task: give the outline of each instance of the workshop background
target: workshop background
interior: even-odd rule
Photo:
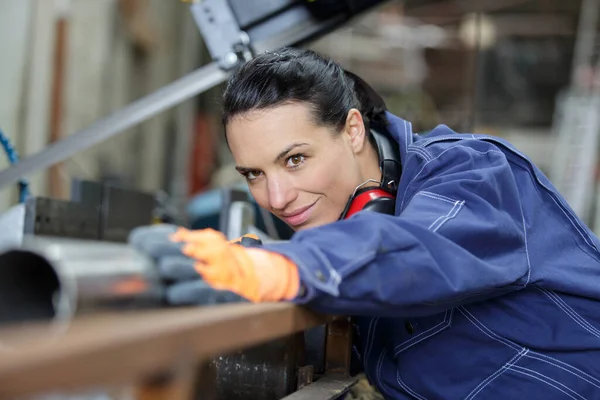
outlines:
[[[384,95],[392,112],[413,122],[414,129],[424,133],[441,122],[459,131],[493,134],[508,139],[546,171],[583,218],[598,232],[597,207],[598,122],[597,38],[598,0],[394,0],[348,26],[308,46],[333,57],[368,81]],[[0,0],[0,129],[12,141],[21,157],[36,153],[49,144],[74,133],[116,110],[211,61],[186,2],[175,0]],[[54,167],[27,177],[32,195],[68,200],[74,178],[166,195],[172,208],[189,217],[205,204],[197,200],[216,188],[244,182],[234,169],[219,124],[219,96],[223,86],[218,86]],[[0,210],[6,210],[18,201],[17,188],[0,191]],[[0,168],[8,167],[8,160],[0,157]]]

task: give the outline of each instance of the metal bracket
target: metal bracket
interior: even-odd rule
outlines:
[[[225,212],[229,212],[229,222],[225,233],[228,239],[231,240],[238,238],[249,233],[250,227],[255,224],[255,214],[251,203],[242,201],[236,201],[231,204],[229,210],[224,210]]]
[[[213,60],[223,69],[227,71],[236,67],[241,62],[249,61],[253,56],[249,35],[241,29],[228,2],[223,0],[204,0],[204,1],[192,4],[190,8],[195,21],[202,34],[204,41]]]
[[[228,213],[228,222],[224,233],[229,240],[233,240],[241,237],[247,234],[252,234],[257,236],[263,244],[279,242],[286,242],[271,237],[266,233],[256,227],[256,217],[253,205],[247,201],[235,201],[230,204],[228,211],[226,208],[222,211]]]

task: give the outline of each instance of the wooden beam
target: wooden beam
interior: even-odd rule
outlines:
[[[49,142],[50,145],[61,140],[64,132],[63,124],[64,118],[63,105],[64,107],[65,76],[67,72],[67,52],[69,37],[70,23],[68,2],[56,20],[56,34],[54,46],[53,73],[50,105]],[[51,166],[48,172],[49,188],[49,193],[52,198],[68,200],[68,192],[64,176],[64,163],[59,163]]]
[[[89,317],[74,321],[66,332],[49,342],[47,329],[39,328],[24,333],[23,329],[0,331],[0,340],[4,343],[11,343],[16,350],[3,354],[0,349],[0,399],[51,392],[80,390],[91,388],[126,385],[143,382],[153,377],[171,373],[192,358],[198,362],[236,350],[259,344],[319,325],[326,323],[328,318],[287,303],[253,304],[238,304],[138,312],[130,312]]]

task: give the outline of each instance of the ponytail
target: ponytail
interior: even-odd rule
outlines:
[[[388,122],[386,114],[387,107],[382,97],[367,83],[364,80],[353,73],[346,70],[344,72],[347,81],[350,81],[350,86],[353,90],[359,103],[359,109],[368,128],[373,127],[378,127],[382,128],[387,126]]]

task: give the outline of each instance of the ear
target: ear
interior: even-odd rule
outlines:
[[[353,152],[357,154],[361,152],[367,143],[367,137],[364,122],[361,114],[359,110],[355,108],[351,108],[348,112],[344,129],[344,133],[346,134]]]

